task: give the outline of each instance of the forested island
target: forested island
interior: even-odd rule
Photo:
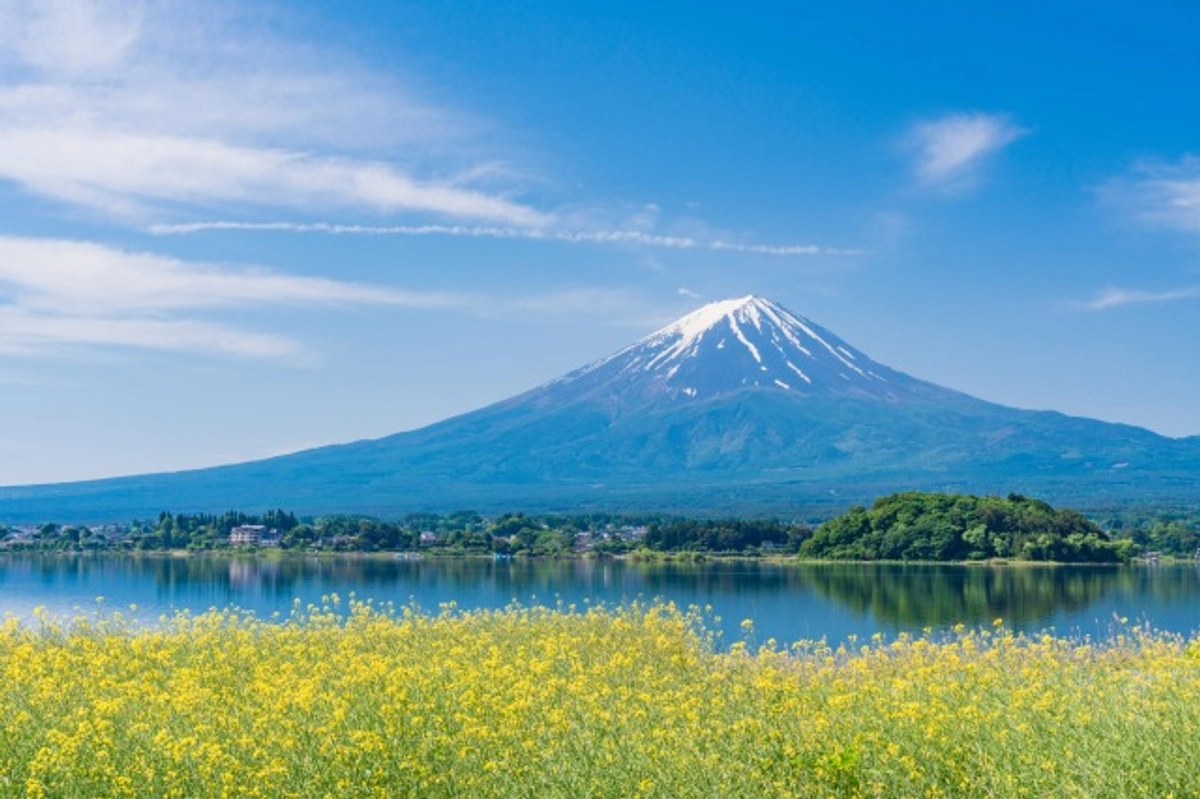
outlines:
[[[1200,512],[1121,509],[1096,520],[1016,493],[1006,497],[907,492],[879,498],[869,507],[857,506],[830,520],[693,519],[651,514],[545,514],[507,513],[489,518],[471,510],[447,514],[417,513],[391,520],[365,516],[337,515],[303,518],[279,508],[259,515],[232,511],[217,515],[160,513],[157,518],[116,525],[91,526],[48,523],[20,527],[0,525],[0,551],[204,551],[272,549],[303,552],[392,552],[437,555],[489,555],[503,557],[709,555],[778,555],[820,560],[961,561],[1003,560],[1096,563],[1125,562],[1144,554],[1192,558],[1200,545]]]
[[[1137,550],[1131,539],[1113,540],[1104,530],[1078,512],[1055,509],[1042,501],[1011,493],[1007,498],[909,492],[879,499],[870,508],[856,507],[819,527],[800,549],[801,554],[818,559],[947,561],[984,560],[994,558],[1064,562],[1127,562]]]

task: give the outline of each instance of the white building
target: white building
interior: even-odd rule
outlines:
[[[230,543],[233,546],[246,545],[259,546],[266,531],[265,525],[242,525],[232,529],[230,535]]]

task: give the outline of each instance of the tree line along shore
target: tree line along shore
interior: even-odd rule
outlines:
[[[491,555],[496,557],[709,555],[776,555],[821,560],[916,561],[975,561],[998,560],[1071,563],[1123,563],[1139,557],[1193,559],[1200,544],[1200,510],[1125,507],[1090,517],[1073,510],[1057,509],[1040,500],[1010,493],[1007,497],[905,491],[880,498],[870,506],[856,506],[829,520],[699,519],[653,514],[532,514],[512,512],[488,518],[472,510],[446,514],[414,513],[395,519],[342,514],[303,518],[281,508],[258,514],[231,511],[220,514],[162,512],[154,519],[96,526],[47,523],[20,527],[0,525],[0,550],[53,552],[278,550],[308,552],[397,552],[436,555]]]

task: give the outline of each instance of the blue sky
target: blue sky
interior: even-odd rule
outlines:
[[[1200,107],[1192,100],[1200,70],[1200,17],[1181,4],[923,4],[917,12],[890,4],[665,4],[608,2],[268,3],[0,0],[0,484],[55,481],[218,464],[410,429],[509,396],[611,352],[704,302],[755,292],[825,325],[884,364],[993,401],[1145,426],[1167,435],[1200,435]]]

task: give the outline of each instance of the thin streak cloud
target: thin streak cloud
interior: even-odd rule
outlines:
[[[833,248],[810,244],[779,245],[743,244],[714,239],[654,234],[639,230],[573,231],[533,228],[428,224],[422,225],[351,225],[319,222],[311,223],[279,222],[243,222],[223,220],[173,224],[160,224],[149,226],[147,231],[156,235],[183,235],[211,231],[268,231],[341,235],[392,236],[440,236],[548,241],[597,244],[625,244],[674,249],[695,249],[781,256],[799,256],[822,255],[851,256],[864,254],[863,250],[848,248]]]
[[[1163,291],[1149,291],[1117,288],[1107,289],[1082,305],[1089,311],[1104,311],[1131,305],[1161,303],[1196,299],[1200,299],[1200,286],[1190,286]]]

